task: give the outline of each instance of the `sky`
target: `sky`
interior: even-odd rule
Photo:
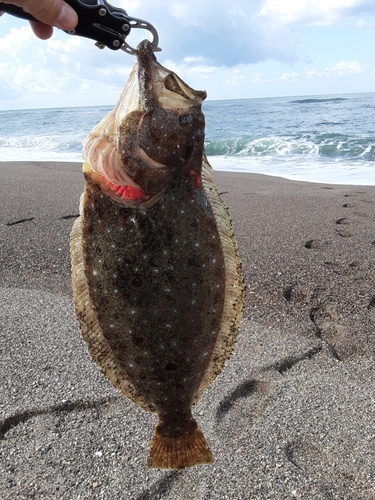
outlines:
[[[161,51],[157,55],[158,61],[175,72],[193,88],[207,91],[209,100],[371,92],[375,91],[375,2],[371,0],[201,0],[167,0],[116,0],[112,5],[124,8],[130,16],[146,20],[153,24],[159,33]],[[36,39],[26,21],[4,14],[0,19],[0,109],[21,109],[115,104],[124,86],[135,58],[123,51],[99,50],[91,40],[69,35],[56,29],[52,38],[47,41]],[[136,45],[148,32],[133,30],[127,41]]]

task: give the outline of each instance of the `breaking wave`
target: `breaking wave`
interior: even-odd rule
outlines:
[[[304,157],[308,156],[312,159],[328,158],[337,159],[343,158],[355,160],[356,159],[364,159],[370,161],[375,160],[375,136],[360,137],[356,137],[340,134],[324,134],[316,133],[297,134],[286,136],[274,136],[257,138],[253,138],[244,136],[239,138],[231,139],[221,139],[213,141],[208,140],[205,145],[207,154],[213,156],[219,155],[230,156],[275,157],[300,156]]]
[[[339,102],[347,100],[347,98],[335,97],[333,98],[313,98],[299,99],[290,101],[291,103],[306,104],[313,104],[328,103],[332,103]]]
[[[375,106],[375,93],[338,96],[311,96],[292,99],[288,97],[280,98],[246,99],[204,102],[203,110],[206,118],[206,153],[214,168],[235,171],[256,172],[292,178],[329,182],[375,184],[375,128],[373,117]],[[111,106],[0,111],[0,161],[82,161],[82,141],[90,131],[110,110]]]

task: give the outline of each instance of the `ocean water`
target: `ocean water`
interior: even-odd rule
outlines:
[[[263,173],[298,180],[330,183],[375,185],[375,93],[359,94],[210,101],[205,102],[203,108],[206,118],[206,153],[214,169],[230,171]],[[0,111],[0,161],[26,160],[31,161],[81,161],[82,142],[93,126],[112,108],[107,106],[7,111]]]

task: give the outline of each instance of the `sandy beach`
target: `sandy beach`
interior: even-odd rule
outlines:
[[[69,234],[77,213],[83,182],[80,163],[50,163],[0,162],[0,358],[0,499],[41,499],[224,500],[304,499],[375,500],[375,187],[319,184],[292,181],[255,174],[215,172],[216,184],[231,214],[241,256],[247,295],[244,317],[234,352],[223,370],[193,410],[215,458],[215,464],[178,471],[146,470],[146,457],[156,418],[140,409],[114,389],[91,360],[79,332],[71,296],[69,247]]]

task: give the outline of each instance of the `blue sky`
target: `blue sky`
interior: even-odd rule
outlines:
[[[193,88],[207,90],[209,99],[223,99],[363,92],[375,92],[375,2],[368,0],[231,0],[191,0],[187,1],[151,0],[119,0],[111,3],[125,8],[129,15],[150,21],[158,29],[162,51],[157,55],[159,62],[175,71]],[[50,40],[42,41],[35,38],[26,22],[4,14],[0,19],[0,109],[8,109],[113,104],[117,101],[134,61],[132,57],[121,51],[98,50],[92,41],[67,35],[57,29]]]

